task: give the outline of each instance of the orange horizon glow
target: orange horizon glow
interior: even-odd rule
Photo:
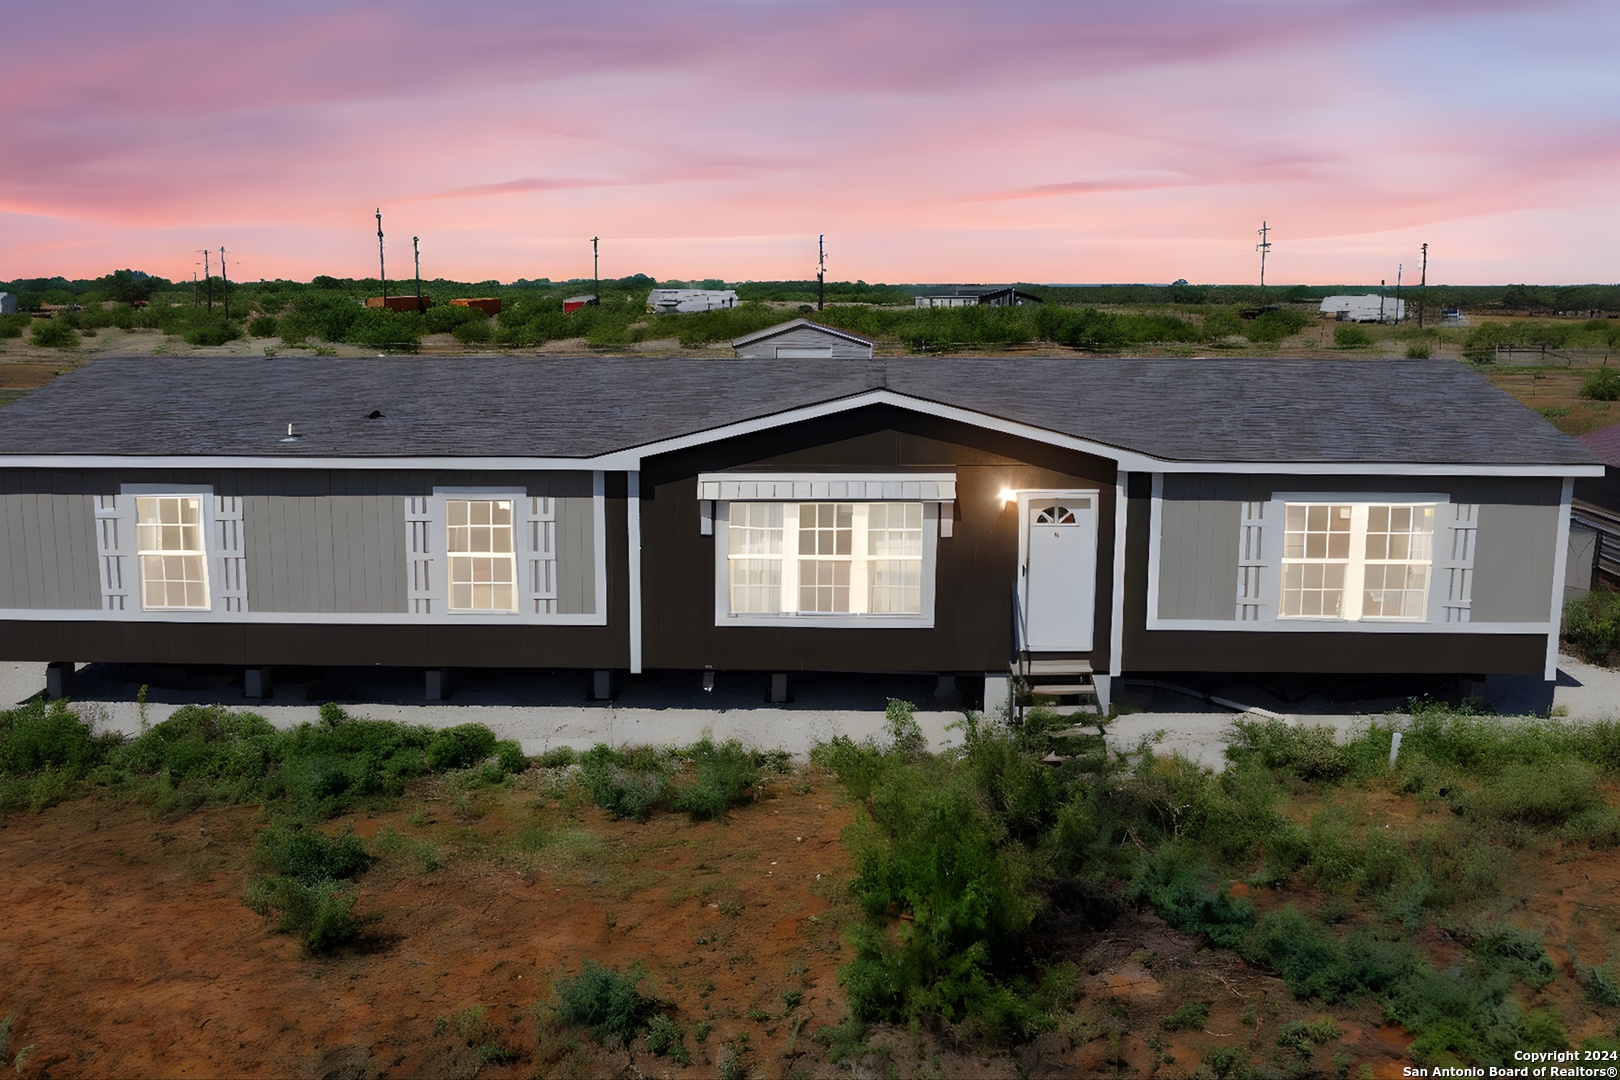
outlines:
[[[875,282],[1255,282],[1259,224],[1271,224],[1268,285],[1417,280],[1420,244],[1430,244],[1430,283],[1615,282],[1620,198],[1620,75],[1607,44],[1620,37],[1620,5],[1516,2],[1400,3],[694,3],[562,5],[368,3],[104,4],[24,1],[8,5],[0,67],[0,277],[94,277],[125,266],[185,281],[205,248],[227,247],[233,279],[376,276],[375,208],[383,211],[391,280],[410,277],[411,236],[421,236],[423,277],[470,281],[590,277],[592,236],[601,236],[602,275],[735,281],[813,278],[817,235],[826,234],[829,278]]]

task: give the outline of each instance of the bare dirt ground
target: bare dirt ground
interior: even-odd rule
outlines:
[[[810,771],[777,780],[723,825],[663,814],[644,824],[612,821],[591,805],[571,805],[531,771],[512,790],[455,795],[437,781],[414,788],[392,809],[336,819],[332,831],[355,830],[384,856],[360,881],[358,912],[375,916],[363,947],[316,960],[241,903],[260,815],[250,808],[208,809],[171,819],[112,798],[84,799],[0,824],[0,953],[7,958],[0,1013],[16,1015],[10,1043],[22,1077],[277,1076],[714,1076],[724,1056],[739,1055],[748,1076],[1059,1077],[1190,1075],[1211,1051],[1232,1046],[1252,1062],[1352,1075],[1400,1076],[1410,1038],[1367,1004],[1331,1009],[1344,1034],[1307,1065],[1275,1043],[1283,1023],[1324,1015],[1318,1003],[1298,1002],[1279,980],[1171,929],[1151,914],[1059,903],[1036,929],[1035,959],[1075,964],[1079,993],[1056,1030],[1023,1047],[999,1051],[959,1043],[947,1032],[870,1029],[866,1048],[838,1064],[815,1033],[838,1023],[846,1009],[836,970],[850,955],[840,932],[853,913],[841,898],[854,868],[839,835],[856,813],[827,776]],[[1541,930],[1564,977],[1520,1004],[1553,1005],[1573,1039],[1612,1033],[1612,1022],[1586,1006],[1573,979],[1573,962],[1601,963],[1620,934],[1620,855],[1557,847],[1523,853],[1503,893],[1501,917]],[[544,1020],[554,981],[584,961],[645,967],[644,988],[669,1003],[694,1058],[686,1068],[636,1045],[603,1049]],[[1401,821],[1429,812],[1401,796],[1367,796],[1357,813]],[[1194,1030],[1168,1031],[1159,1022],[1190,1001],[1208,1005],[1208,1019]],[[1237,886],[1263,911],[1285,902],[1322,904],[1332,899]],[[1461,947],[1436,931],[1427,940],[1436,963],[1454,962]]]

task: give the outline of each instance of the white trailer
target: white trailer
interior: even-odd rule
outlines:
[[[1321,301],[1320,314],[1332,314],[1337,321],[1365,323],[1396,323],[1404,319],[1405,301],[1375,294],[1330,296]]]
[[[671,289],[653,289],[649,294],[647,308],[649,312],[674,312],[681,313],[698,312],[735,307],[740,302],[737,293],[733,290]]]

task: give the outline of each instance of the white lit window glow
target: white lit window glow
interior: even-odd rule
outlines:
[[[1435,511],[1432,505],[1374,504],[1287,503],[1285,511],[1280,617],[1355,620],[1376,619],[1418,621],[1426,619]]]
[[[156,496],[137,498],[137,552],[139,560],[143,608],[147,610],[208,610],[210,606],[208,586],[206,549],[201,496]]]

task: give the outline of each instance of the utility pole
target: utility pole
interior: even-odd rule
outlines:
[[[417,307],[419,313],[424,310],[422,299],[420,272],[419,245],[419,237],[413,236],[413,254],[415,269],[415,280]]]
[[[1426,261],[1428,244],[1424,242],[1421,246],[1422,256],[1420,286],[1420,296],[1418,308],[1418,324],[1419,330],[1423,328],[1426,311]]]
[[[821,311],[824,307],[825,252],[824,247],[824,233],[818,236],[818,269],[817,273],[818,287],[818,299],[817,310]]]
[[[1268,222],[1263,220],[1262,227],[1258,232],[1261,237],[1261,241],[1256,248],[1260,253],[1261,257],[1260,264],[1260,280],[1261,302],[1263,306],[1266,298],[1265,289],[1265,266],[1266,256],[1271,246],[1268,238],[1269,228]]]
[[[382,306],[386,309],[387,293],[383,243],[384,237],[380,208],[376,210],[377,234],[379,245],[379,270],[381,282],[382,298],[384,302]]]
[[[1382,326],[1384,321],[1385,309],[1385,293],[1387,286],[1387,279],[1381,279],[1379,296],[1380,300],[1380,308],[1379,321]]]
[[[599,262],[599,237],[593,237],[591,241],[593,245],[593,293],[596,305],[600,307]]]
[[[193,300],[193,308],[199,307],[199,289],[197,277],[197,273],[194,266],[194,271],[193,275],[194,279]]]
[[[1397,326],[1401,320],[1402,313],[1400,299],[1400,293],[1403,265],[1398,263],[1397,283],[1395,288],[1394,321]]]
[[[202,254],[204,254],[204,281],[206,286],[207,304],[207,310],[211,315],[212,309],[212,299],[211,276],[209,265],[209,253],[208,249],[200,249]]]
[[[224,316],[229,319],[228,291],[228,274],[226,268],[226,249],[222,246],[220,249],[222,273],[222,298],[224,306]]]

